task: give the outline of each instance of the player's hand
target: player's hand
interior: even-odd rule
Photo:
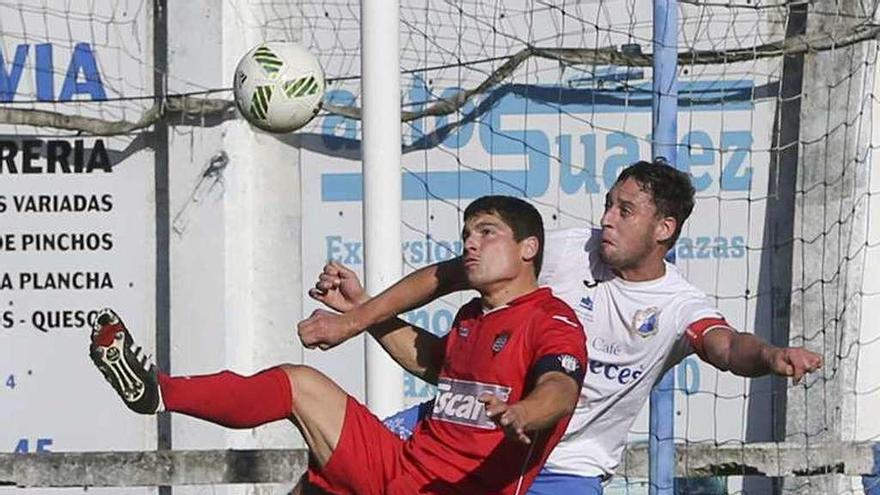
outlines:
[[[344,314],[337,314],[324,310],[319,309],[314,311],[310,317],[300,322],[297,327],[300,340],[305,347],[311,349],[319,348],[323,350],[329,349],[358,334],[360,330],[350,317]]]
[[[347,312],[366,301],[368,297],[356,273],[341,264],[333,261],[325,265],[315,285],[308,293],[310,297],[321,302],[330,308],[343,313]]]
[[[487,416],[504,429],[505,434],[525,444],[531,444],[531,440],[525,431],[526,423],[525,412],[522,406],[515,404],[511,405],[503,401],[493,394],[489,393],[485,393],[480,396],[478,400],[484,404]]]
[[[796,385],[806,373],[812,372],[818,369],[822,366],[823,362],[822,356],[807,350],[801,347],[787,347],[783,348],[773,347],[768,349],[768,354],[766,358],[771,371],[775,374],[788,377],[792,377]]]

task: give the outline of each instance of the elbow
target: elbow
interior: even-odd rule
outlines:
[[[433,386],[437,386],[439,379],[440,369],[424,369],[419,377],[425,382]]]
[[[573,414],[578,404],[580,395],[580,388],[570,377],[566,377],[563,386],[564,393],[562,399],[559,404],[560,408],[558,414],[560,418],[566,416]]]
[[[575,399],[564,405],[563,409],[558,416],[558,420],[566,417],[572,416],[577,406],[578,401],[576,397]]]
[[[552,412],[547,419],[547,422],[542,425],[543,428],[549,428],[561,421],[566,420],[572,416],[578,404],[579,394],[575,393],[576,394],[567,394],[557,402],[555,411]]]
[[[730,363],[731,353],[729,347],[722,347],[724,348],[706,349],[704,359],[717,369],[725,372],[731,370],[731,361]]]
[[[441,296],[460,291],[470,289],[469,285],[467,281],[461,255],[450,260],[438,263],[435,271],[437,290],[436,296]]]
[[[562,414],[565,415],[569,415],[573,414],[578,404],[579,398],[579,394],[577,390],[575,393],[570,395],[566,401],[565,401]]]
[[[731,371],[730,362],[726,359],[720,359],[712,362],[714,367],[723,372]],[[737,374],[735,370],[732,373]]]

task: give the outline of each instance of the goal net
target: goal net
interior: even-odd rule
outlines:
[[[163,328],[154,316],[167,311],[168,300],[154,297],[164,282],[178,295],[192,289],[186,275],[162,276],[162,252],[142,247],[170,241],[172,270],[205,278],[204,287],[273,274],[244,275],[250,265],[231,261],[255,252],[228,240],[239,236],[235,200],[258,181],[248,176],[294,164],[299,197],[287,198],[299,214],[300,234],[289,236],[292,264],[305,287],[328,259],[362,270],[360,128],[360,2],[233,1],[203,7],[129,0],[102,2],[49,0],[32,4],[0,3],[0,228],[2,271],[0,309],[0,422],[15,425],[26,411],[50,408],[48,371],[62,369],[95,378],[80,355],[87,314],[98,294],[130,311],[136,327]],[[740,378],[689,357],[671,370],[675,378],[675,439],[680,452],[677,489],[705,493],[861,493],[875,481],[849,460],[880,434],[872,413],[880,408],[880,365],[877,360],[880,241],[879,181],[871,160],[878,135],[872,120],[877,52],[877,3],[868,1],[688,0],[679,2],[678,167],[693,175],[697,205],[673,251],[685,277],[708,294],[734,326],[778,345],[802,345],[824,356],[826,366],[797,385],[777,378]],[[489,193],[520,195],[539,207],[548,228],[597,226],[607,191],[622,168],[651,154],[652,8],[648,0],[514,1],[453,2],[402,0],[401,4],[403,263],[407,272],[460,253],[461,212],[472,199]],[[320,59],[328,79],[324,111],[304,129],[283,138],[248,132],[231,100],[231,73],[238,56],[261,41],[298,40]],[[73,424],[55,429],[56,418],[37,415],[0,435],[0,451],[36,452],[39,441],[48,450],[149,450],[155,447],[156,425],[134,418],[131,437],[100,445]],[[628,454],[606,493],[644,493],[648,425],[646,408],[630,430]],[[192,347],[211,341],[206,333],[160,332],[147,338],[147,347],[168,346],[170,363],[232,364],[191,355]],[[351,371],[363,356],[350,347],[334,357],[297,349],[304,361],[319,366],[355,389],[364,386]],[[446,333],[464,296],[457,294],[405,315],[409,320],[437,334]],[[230,325],[247,318],[195,300],[171,311],[172,329],[196,320]],[[400,386],[409,404],[432,398],[433,388],[409,376]],[[183,421],[173,430],[184,445],[202,446],[199,427]],[[749,462],[760,454],[791,462],[791,470],[762,471]],[[54,248],[22,247],[26,234],[56,234]],[[215,350],[222,354],[270,335],[229,338]],[[168,191],[157,181],[156,154],[167,156]],[[95,406],[91,413],[109,424],[123,414]],[[52,362],[38,352],[48,338],[61,356]],[[211,439],[212,446],[250,444],[242,437]],[[254,156],[242,151],[248,146],[271,146],[274,154]],[[84,402],[108,400],[99,382]],[[307,297],[297,303],[297,317],[316,307]],[[63,251],[60,233],[83,239]],[[288,303],[270,295],[253,306]],[[261,247],[287,256],[286,248],[267,243]],[[276,356],[287,346],[254,354]],[[144,252],[143,261],[120,255]],[[274,445],[263,435],[258,446]]]

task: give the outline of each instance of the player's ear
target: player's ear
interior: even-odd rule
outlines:
[[[531,236],[524,239],[519,243],[521,252],[521,256],[523,260],[528,261],[534,260],[538,253],[539,247],[539,239],[535,236]]]
[[[655,228],[655,240],[659,243],[663,243],[674,237],[678,222],[674,217],[668,216],[660,219]]]

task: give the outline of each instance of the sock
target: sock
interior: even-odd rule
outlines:
[[[250,428],[286,418],[291,415],[292,399],[292,391],[286,372],[280,367],[267,369],[247,378],[230,371],[225,371],[210,375],[173,377],[160,373],[158,378],[165,410],[184,414],[209,421],[226,427],[239,429]]]

